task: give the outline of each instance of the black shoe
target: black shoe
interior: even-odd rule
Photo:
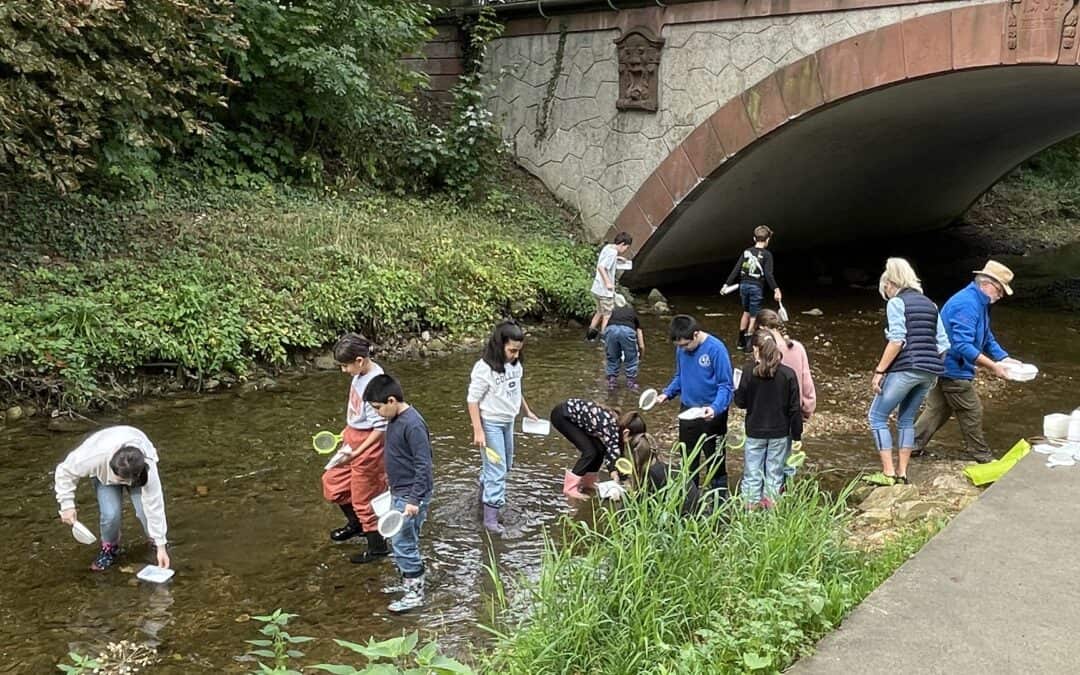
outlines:
[[[345,526],[332,530],[330,534],[331,541],[339,542],[346,541],[354,537],[364,534],[363,528],[360,524],[353,508],[351,505],[339,505],[339,507],[347,518],[347,522]]]
[[[989,453],[983,454],[971,455],[974,461],[980,464],[985,464],[994,461],[995,459],[993,455]]]
[[[378,559],[389,555],[390,551],[386,541],[378,532],[367,532],[365,535],[367,539],[367,550],[350,557],[350,562],[358,564],[364,564],[372,562]]]
[[[588,328],[585,338],[585,341],[590,342],[594,342],[599,335],[599,331],[594,328]]]

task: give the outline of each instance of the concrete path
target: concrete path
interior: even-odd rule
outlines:
[[[980,674],[1080,673],[1080,466],[1047,469],[1045,456],[1032,452],[963,512],[848,616],[841,628],[820,641],[815,655],[799,662],[788,671],[799,675],[845,673],[898,675],[904,673]]]

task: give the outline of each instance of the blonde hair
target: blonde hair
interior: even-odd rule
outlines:
[[[909,262],[905,259],[897,257],[887,258],[884,272],[879,279],[879,292],[883,299],[889,299],[885,289],[887,283],[893,285],[898,291],[909,288],[923,293],[921,282]]]

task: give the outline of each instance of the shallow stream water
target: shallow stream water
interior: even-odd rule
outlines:
[[[463,399],[475,353],[423,361],[382,363],[402,379],[407,397],[427,418],[434,436],[436,493],[421,546],[429,567],[429,605],[402,618],[389,615],[381,588],[396,577],[391,560],[363,566],[348,563],[359,544],[332,545],[326,534],[342,520],[337,508],[322,501],[319,478],[325,458],[311,451],[310,436],[319,429],[341,430],[348,383],[346,376],[332,371],[282,378],[277,389],[142,402],[98,420],[103,423],[129,423],[144,429],[159,448],[176,577],[169,585],[157,587],[135,581],[133,572],[149,561],[131,508],[125,507],[125,539],[132,547],[118,569],[92,574],[87,568],[95,550],[77,544],[58,522],[52,488],[52,470],[82,435],[50,433],[38,419],[0,429],[0,541],[7,547],[0,559],[0,672],[50,673],[71,647],[90,652],[121,639],[157,644],[164,661],[154,672],[243,672],[255,665],[238,659],[259,627],[246,618],[280,607],[299,614],[292,627],[294,634],[362,641],[418,628],[436,633],[451,652],[465,652],[489,639],[479,625],[490,622],[488,560],[494,560],[507,580],[536,575],[542,553],[544,528],[557,528],[560,515],[571,512],[560,492],[562,471],[576,454],[562,437],[517,436],[516,465],[509,482],[508,536],[489,545],[480,525],[476,481],[479,464]],[[869,436],[860,427],[869,403],[869,374],[882,348],[882,303],[873,290],[833,292],[826,297],[789,299],[793,336],[806,344],[818,386],[820,417],[851,424],[810,426],[805,446],[809,469],[835,487],[877,464]],[[1021,436],[1041,434],[1042,415],[1080,406],[1080,317],[1004,305],[994,310],[994,329],[1001,343],[1017,357],[1038,364],[1042,371],[1035,383],[999,385],[985,399],[987,437],[999,455]],[[568,396],[591,397],[629,408],[638,397],[622,389],[610,396],[604,386],[602,349],[582,342],[579,330],[555,329],[532,336],[526,345],[525,395],[535,410],[543,414]],[[732,297],[672,297],[674,311],[693,313],[726,343],[734,337],[738,308]],[[647,343],[641,378],[643,386],[663,386],[671,376],[672,350],[666,339],[666,319],[643,314]],[[83,521],[96,531],[97,507],[87,480],[77,493]],[[326,639],[307,645],[311,660],[345,661],[345,654]],[[671,431],[675,410],[670,405],[647,414],[652,430]],[[938,437],[935,452],[956,454],[959,434],[952,423]],[[824,311],[820,318],[800,314],[813,306]]]

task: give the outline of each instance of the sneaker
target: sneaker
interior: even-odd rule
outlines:
[[[615,391],[617,387],[617,376],[613,375],[609,375],[607,378],[607,385],[608,391]]]
[[[103,544],[97,557],[89,568],[93,571],[105,571],[115,564],[119,555],[119,546],[116,544]]]
[[[884,486],[892,486],[896,484],[897,480],[896,476],[887,475],[880,471],[863,477],[862,480],[873,485]]]
[[[424,604],[424,581],[422,576],[417,578],[404,579],[403,584],[405,588],[405,594],[399,599],[393,602],[388,605],[388,611],[395,613],[403,613],[419,607]]]

